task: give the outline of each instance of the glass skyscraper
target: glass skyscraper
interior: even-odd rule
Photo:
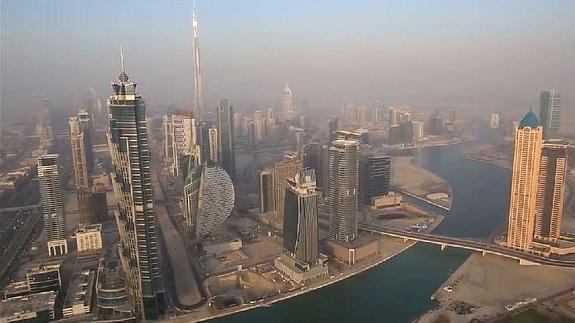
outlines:
[[[540,90],[540,123],[543,127],[543,133],[546,138],[555,133],[559,130],[560,126],[561,102],[560,95],[558,91],[554,90]]]
[[[227,171],[232,180],[235,180],[235,158],[234,135],[233,109],[230,105],[228,98],[223,98],[219,100],[218,111],[218,143],[220,152],[219,153],[220,163],[223,169]]]
[[[112,83],[114,95],[108,99],[109,123],[108,144],[113,164],[112,179],[118,207],[116,218],[120,239],[119,255],[125,275],[130,299],[134,307],[135,314],[138,319],[156,319],[164,310],[164,293],[160,268],[160,246],[157,223],[154,208],[154,198],[152,186],[150,153],[146,123],[146,109],[144,100],[136,91],[136,83],[132,82],[124,71],[122,62],[122,70],[118,81]]]

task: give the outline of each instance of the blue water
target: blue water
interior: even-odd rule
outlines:
[[[268,308],[261,308],[219,319],[216,322],[275,322],[410,322],[435,306],[429,298],[467,258],[471,254],[465,250],[447,249],[442,252],[438,246],[419,244],[392,259],[368,271],[339,283],[275,304]],[[413,152],[418,165],[437,174],[449,182],[453,190],[454,198],[451,210],[442,224],[436,229],[435,233],[463,237],[486,238],[501,228],[506,221],[509,199],[510,172],[501,168],[465,158],[461,151],[465,144],[450,146],[419,149]]]

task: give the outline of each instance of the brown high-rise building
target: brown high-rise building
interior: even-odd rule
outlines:
[[[515,142],[510,206],[508,224],[508,229],[507,246],[518,250],[527,251],[531,247],[534,235],[536,202],[537,198],[539,170],[540,166],[542,145],[543,145],[543,128],[539,126],[538,121],[534,113],[530,111],[521,121],[515,135]]]
[[[274,208],[278,219],[283,219],[284,215],[285,201],[285,194],[287,186],[287,178],[293,178],[302,168],[303,164],[302,160],[298,154],[294,152],[286,153],[283,160],[273,166],[274,177]]]
[[[76,187],[79,189],[87,189],[90,184],[90,177],[92,174],[93,168],[92,137],[92,121],[88,111],[82,110],[75,116],[69,118],[69,130],[73,161]]]
[[[535,227],[534,238],[551,242],[556,242],[560,234],[561,219],[562,217],[566,177],[567,155],[567,143],[561,140],[548,140],[543,144],[539,169],[539,176],[536,208]]]

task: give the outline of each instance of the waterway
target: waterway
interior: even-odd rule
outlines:
[[[467,258],[471,252],[449,248],[444,251],[433,245],[418,244],[392,259],[370,270],[344,281],[273,305],[267,308],[261,308],[219,319],[216,321],[237,323],[252,322],[390,322],[411,322],[435,306],[430,297]],[[450,146],[424,148],[412,151],[418,165],[439,175],[451,184],[454,196],[451,209],[444,221],[434,232],[440,234],[474,238],[487,238],[502,227],[506,221],[509,199],[510,171],[495,166],[466,158],[461,151],[466,146],[474,143],[464,143]]]

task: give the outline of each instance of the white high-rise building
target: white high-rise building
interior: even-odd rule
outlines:
[[[197,138],[197,131],[194,119],[189,116],[178,114],[171,115],[163,115],[164,148],[164,158],[168,167],[175,176],[179,175],[181,170],[181,164],[183,157],[193,155],[195,155]]]
[[[500,125],[500,120],[499,113],[495,112],[494,112],[490,114],[490,128],[493,129],[499,129]]]
[[[208,129],[209,136],[209,160],[215,163],[219,162],[218,147],[218,130],[216,127],[213,126]]]
[[[293,95],[292,90],[288,87],[287,83],[284,87],[283,96],[283,108],[284,120],[287,122],[292,122],[295,116],[294,110]]]
[[[58,154],[47,154],[42,156],[38,160],[38,176],[40,187],[40,191],[41,203],[44,221],[44,226],[47,237],[48,252],[50,256],[57,256],[67,254],[68,248],[66,237],[63,199],[59,176],[58,161]]]

